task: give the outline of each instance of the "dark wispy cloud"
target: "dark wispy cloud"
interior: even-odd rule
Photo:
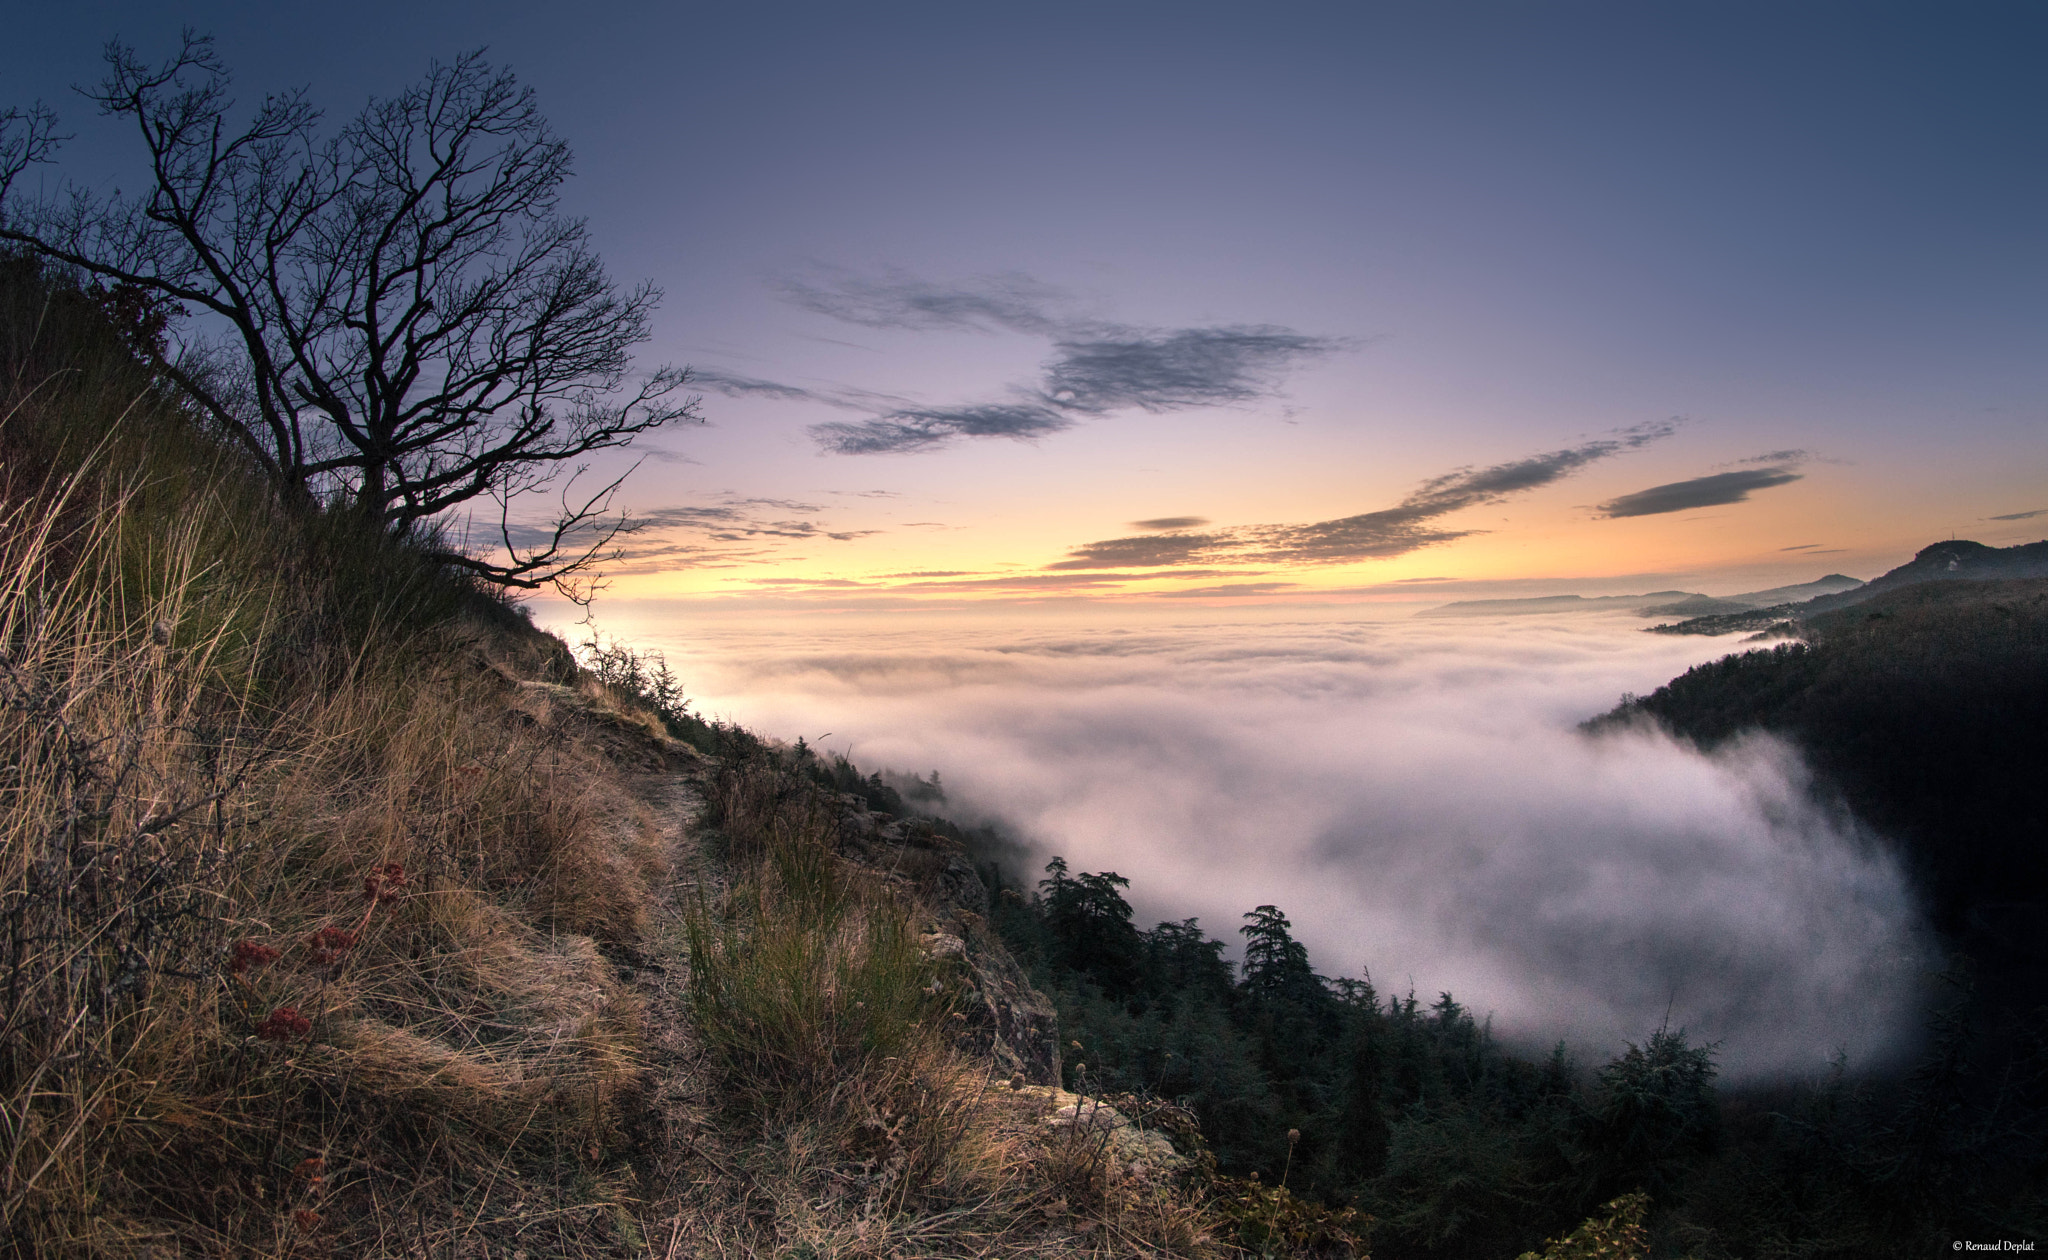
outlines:
[[[755,578],[749,580],[752,585],[766,587],[793,586],[808,588],[840,589],[847,588],[863,588],[867,584],[851,579],[804,578]]]
[[[1818,548],[1822,545],[1818,543],[1810,543],[1784,547],[1779,549],[1782,552],[1792,552],[1810,550]]]
[[[1282,374],[1300,360],[1325,354],[1338,346],[1335,341],[1272,326],[1194,328],[1151,334],[1113,326],[1097,326],[1080,335],[1069,335],[1054,342],[1058,357],[1047,365],[1043,391],[1054,404],[1072,410],[1097,413],[1129,408],[1155,414],[1248,402],[1273,393]]]
[[[2028,511],[1993,516],[1986,519],[1999,522],[2026,520],[2048,515],[2048,509],[2037,509]]]
[[[880,279],[822,270],[807,278],[787,278],[776,284],[785,299],[804,310],[862,327],[921,332],[1013,333],[1048,338],[1054,348],[1038,382],[1010,387],[1008,400],[937,405],[849,389],[799,386],[711,369],[695,373],[701,387],[733,397],[759,397],[866,412],[861,420],[823,422],[809,427],[810,436],[828,453],[858,455],[922,452],[962,439],[997,437],[1032,441],[1065,430],[1082,420],[1127,410],[1156,414],[1249,403],[1275,395],[1286,373],[1298,364],[1356,344],[1273,325],[1235,325],[1170,329],[1142,328],[1075,316],[1066,294],[1019,274],[998,275],[963,284],[937,284],[894,272]]]
[[[1466,509],[1489,504],[1557,482],[1589,465],[1661,439],[1676,431],[1676,420],[1637,425],[1604,438],[1487,467],[1460,469],[1426,481],[1393,507],[1320,522],[1250,526],[1198,533],[1171,532],[1097,541],[1071,550],[1067,558],[1046,567],[1050,570],[1081,570],[1119,567],[1156,567],[1227,562],[1275,564],[1335,564],[1392,557],[1467,536],[1478,531],[1443,527],[1439,519]],[[1139,528],[1176,521],[1203,523],[1199,518],[1166,518],[1161,522],[1138,522]]]
[[[641,532],[661,533],[678,530],[697,532],[716,542],[736,542],[767,538],[794,539],[826,538],[846,542],[878,531],[833,531],[806,517],[824,510],[818,505],[778,499],[748,498],[711,505],[683,505],[658,508],[636,514],[633,519]]]
[[[1660,485],[1619,497],[1599,506],[1600,514],[1609,519],[1654,515],[1743,502],[1755,491],[1791,483],[1804,477],[1790,466],[1781,464],[1713,474],[1678,482]]]
[[[727,567],[736,563],[788,557],[785,549],[792,543],[852,541],[880,531],[835,529],[814,518],[824,511],[822,505],[794,500],[728,496],[707,503],[659,507],[630,513],[628,530],[612,540],[618,559],[607,567],[607,572],[626,575],[691,568]],[[512,527],[512,541],[523,548],[546,544],[550,529],[538,525]]]
[[[1354,560],[1392,557],[1472,534],[1471,530],[1445,530],[1434,522],[1464,509],[1489,504],[1557,482],[1591,464],[1670,436],[1677,428],[1675,420],[1637,425],[1610,437],[1485,468],[1461,470],[1427,481],[1395,507],[1309,525],[1269,528],[1261,532],[1265,560],[1301,563],[1341,563]]]
[[[1128,527],[1134,529],[1157,531],[1178,530],[1194,528],[1210,523],[1208,518],[1193,516],[1166,517],[1130,522]]]
[[[701,461],[679,451],[651,446],[644,447],[636,445],[633,450],[640,460],[663,464],[672,464],[701,466]]]
[[[1151,577],[1150,573],[1119,571],[1045,573],[1043,572],[904,583],[890,588],[899,591],[920,592],[973,591],[1052,592],[1110,587]],[[1193,570],[1179,575],[1191,577],[1222,576],[1242,576],[1234,570]]]
[[[786,593],[811,591],[829,595],[861,591],[892,595],[1004,595],[1023,598],[1077,594],[1123,593],[1130,585],[1159,577],[1157,572],[1128,569],[1057,572],[1042,570],[1024,572],[918,571],[883,574],[858,579],[783,577],[749,579],[749,585],[761,590]],[[1266,593],[1295,586],[1288,582],[1258,582],[1245,580],[1226,583],[1193,591],[1150,591],[1146,593],[1176,598],[1186,594],[1231,595]],[[1186,579],[1254,579],[1265,575],[1261,569],[1175,569],[1171,576]]]
[[[713,369],[691,368],[691,384],[732,398],[763,397],[778,401],[810,403],[843,410],[876,414],[913,406],[914,401],[903,396],[842,386],[812,387],[767,380]]]
[[[1045,566],[1049,571],[1172,566],[1193,562],[1204,557],[1213,559],[1232,550],[1236,541],[1234,533],[1222,532],[1203,534],[1176,533],[1144,535],[1098,541],[1072,550],[1068,559]]]
[[[815,402],[839,406],[836,397],[807,388],[712,369],[692,367],[691,382],[694,386],[730,397],[765,397],[783,401]]]
[[[1074,420],[1055,407],[1029,403],[994,403],[951,408],[905,409],[860,422],[827,422],[811,426],[809,431],[824,451],[840,454],[906,453],[929,449],[961,437],[1005,437],[1028,440],[1070,428]]]

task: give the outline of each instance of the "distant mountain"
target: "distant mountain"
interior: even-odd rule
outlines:
[[[1997,549],[1970,540],[1952,540],[1933,544],[1921,550],[1913,560],[1852,591],[1809,600],[1802,611],[1817,612],[1848,606],[1907,585],[1931,581],[1958,580],[2004,580],[2048,577],[2048,541]]]
[[[1997,549],[1970,540],[1950,540],[1925,547],[1909,562],[1863,585],[1831,592],[1816,592],[1814,597],[1800,600],[1791,593],[1802,588],[1782,588],[1775,592],[1756,592],[1756,597],[1784,596],[1778,600],[1760,598],[1747,609],[1704,608],[1688,603],[1650,610],[1651,615],[1680,616],[1688,620],[1650,628],[1653,633],[1714,635],[1746,631],[1793,632],[1801,618],[1855,605],[1900,588],[1927,582],[1961,580],[2012,580],[2048,577],[2048,541]]]
[[[1721,597],[1694,597],[1671,604],[1648,607],[1641,610],[1645,616],[1674,616],[1689,617],[1742,612],[1820,597],[1854,592],[1865,585],[1857,579],[1839,574],[1831,574],[1810,582]]]
[[[1807,583],[1721,597],[1676,590],[1602,597],[1567,595],[1509,599],[1462,601],[1424,610],[1416,615],[1430,618],[1628,610],[1647,616],[1694,617],[1711,614],[1737,613],[1771,605],[1853,590],[1863,585],[1856,579],[1836,573]]]

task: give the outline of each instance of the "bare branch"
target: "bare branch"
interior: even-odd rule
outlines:
[[[75,190],[44,200],[7,199],[20,172],[54,153],[56,118],[41,107],[0,115],[0,237],[92,274],[186,306],[229,336],[239,364],[223,371],[219,344],[193,336],[157,357],[161,372],[254,455],[290,495],[344,504],[395,533],[423,538],[436,518],[481,495],[497,500],[506,523],[513,500],[543,489],[576,462],[664,425],[698,418],[685,371],[667,366],[629,382],[630,349],[647,340],[658,289],[617,286],[589,245],[586,226],[556,209],[572,155],[540,113],[532,93],[474,51],[432,66],[424,79],[321,137],[321,114],[301,91],[265,98],[237,129],[227,73],[209,39],[187,32],[173,57],[153,66],[119,43],[107,47],[108,77],[89,95],[105,113],[132,121],[150,164],[149,192],[134,199]],[[509,586],[533,585],[586,573],[624,523],[582,548],[618,485],[589,500],[563,503],[552,543],[507,551],[507,564],[451,555],[448,562]]]
[[[27,108],[11,108],[0,112],[0,206],[4,206],[4,201],[14,182],[29,166],[51,162],[58,147],[69,137],[56,134],[57,116],[39,102]]]

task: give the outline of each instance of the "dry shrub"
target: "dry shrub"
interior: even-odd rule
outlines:
[[[1588,1218],[1566,1236],[1549,1241],[1542,1252],[1525,1252],[1518,1260],[1642,1260],[1649,1255],[1649,1234],[1645,1224],[1650,1208],[1650,1199],[1646,1193],[1638,1192],[1622,1196],[1602,1206],[1599,1215]]]
[[[209,1109],[179,1057],[215,1005],[198,978],[214,973],[223,935],[220,912],[240,853],[231,824],[235,791],[261,766],[265,751],[239,697],[215,687],[224,635],[175,635],[188,616],[197,561],[190,545],[140,559],[169,560],[173,573],[144,575],[164,597],[128,607],[119,497],[98,512],[73,510],[87,489],[75,479],[48,487],[39,500],[12,504],[0,524],[0,823],[0,1107],[0,1229],[29,1214],[65,1228],[87,1221],[96,1171],[122,1146],[110,1137],[140,1114],[172,1128],[202,1123]]]

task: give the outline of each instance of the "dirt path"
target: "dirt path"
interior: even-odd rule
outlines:
[[[702,829],[710,810],[694,773],[685,771],[638,774],[628,786],[649,809],[661,837],[667,877],[653,908],[639,965],[627,979],[643,1006],[646,1081],[643,1176],[651,1174],[643,1220],[651,1255],[669,1258],[693,1254],[706,1235],[738,1230],[734,1212],[744,1215],[745,1182],[707,1121],[713,1101],[691,1015],[687,921],[691,908],[718,895],[718,872],[703,851]]]

